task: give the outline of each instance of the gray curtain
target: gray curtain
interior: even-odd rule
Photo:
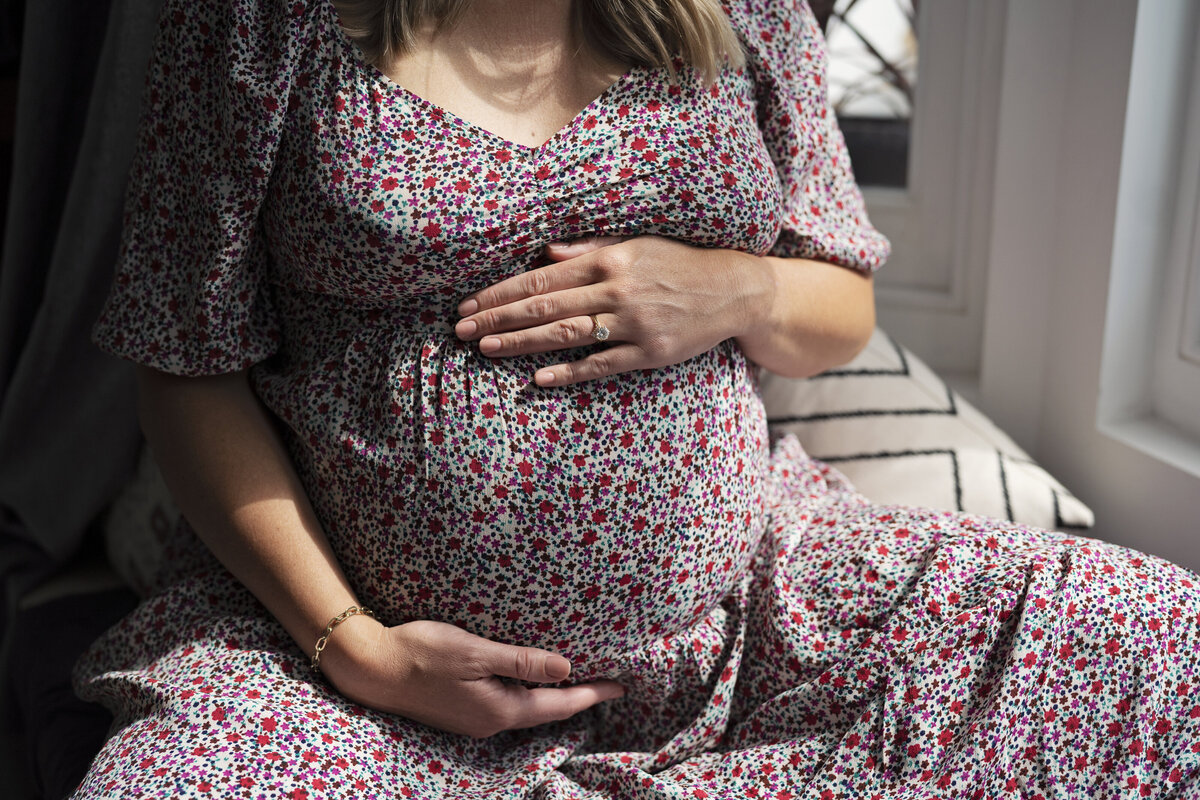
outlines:
[[[132,367],[97,351],[88,336],[111,281],[118,240],[125,179],[133,149],[142,86],[161,0],[29,0],[24,10],[13,166],[0,272],[0,625],[0,685],[7,685],[10,637],[18,599],[72,558],[95,531],[97,518],[132,472],[140,442],[134,411]],[[13,0],[5,0],[6,18],[15,19]]]
[[[111,280],[119,233],[125,177],[132,154],[142,85],[160,0],[113,0],[109,3],[71,0],[34,0],[26,9],[10,202],[0,272],[0,513],[4,514],[0,562],[7,585],[16,552],[60,564],[78,549],[85,532],[131,473],[140,441],[133,409],[131,367],[99,352],[89,341],[89,333]]]

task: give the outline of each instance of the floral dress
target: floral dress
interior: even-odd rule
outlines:
[[[469,293],[539,264],[544,244],[596,234],[662,234],[697,245],[824,260],[867,271],[885,259],[887,242],[869,226],[825,95],[823,40],[807,7],[788,1],[732,0],[726,9],[748,58],[707,86],[692,71],[632,68],[540,147],[519,146],[427,102],[367,66],[341,31],[329,0],[168,0],[152,64],[117,279],[95,336],[106,350],[167,372],[198,376],[249,368],[254,391],[275,416],[310,499],[357,594],[386,624],[437,618],[491,639],[560,651],[576,665],[572,680],[618,679],[628,694],[560,723],[473,740],[349,703],[306,666],[308,656],[222,567],[202,558],[98,641],[77,667],[78,691],[115,711],[114,731],[79,788],[76,797],[747,798],[965,798],[1186,797],[1200,763],[1200,588],[1190,573],[1157,559],[1098,542],[970,516],[869,505],[834,470],[807,457],[796,440],[769,441],[754,367],[732,340],[679,364],[551,390],[530,384],[534,371],[573,353],[490,359],[452,334],[456,304]]]

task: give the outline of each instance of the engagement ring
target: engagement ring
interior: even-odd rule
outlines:
[[[596,315],[592,314],[590,318],[593,324],[593,328],[591,334],[594,339],[602,342],[607,340],[610,335],[610,330],[605,326],[599,322]]]

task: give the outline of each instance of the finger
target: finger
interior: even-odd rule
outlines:
[[[522,299],[493,308],[483,310],[460,321],[456,326],[455,331],[459,338],[467,341],[496,333],[521,330],[575,316],[583,316],[611,306],[611,301],[605,299],[606,291],[595,286],[588,285]]]
[[[623,344],[610,348],[598,350],[583,359],[574,362],[543,368],[535,373],[534,380],[537,385],[545,387],[568,385],[653,366],[647,363],[641,349],[634,344]]]
[[[533,682],[550,683],[562,681],[570,675],[571,663],[561,655],[537,648],[516,646],[482,639],[483,643],[482,661],[490,674]]]
[[[509,704],[510,729],[528,728],[571,717],[599,703],[618,698],[625,694],[625,688],[613,681],[599,681],[565,688],[537,688],[531,689],[515,686],[506,686],[504,701]]]
[[[610,338],[598,339],[595,334],[596,329],[591,315],[581,315],[555,321],[551,323],[509,333],[489,335],[480,340],[479,347],[481,352],[490,357],[504,357],[545,352],[593,345]],[[595,315],[601,325],[607,325],[606,320],[613,321],[610,314]]]
[[[465,317],[483,310],[511,303],[519,300],[586,285],[595,282],[597,275],[594,265],[580,263],[568,264],[553,263],[505,279],[465,298],[458,307],[458,313]]]
[[[600,236],[587,237],[566,242],[554,242],[547,245],[545,249],[546,255],[554,261],[561,261],[576,257],[599,249],[603,247],[623,242],[633,237],[625,236],[606,235]]]

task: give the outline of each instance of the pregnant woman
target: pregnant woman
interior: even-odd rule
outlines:
[[[868,224],[825,94],[823,40],[806,6],[786,1],[488,0],[439,3],[414,0],[168,0],[150,74],[118,277],[95,336],[105,349],[138,362],[142,425],[204,555],[176,558],[174,580],[97,643],[77,668],[79,692],[114,709],[115,728],[76,797],[765,798],[1185,796],[1200,761],[1199,589],[1185,570],[1099,542],[960,515],[872,506],[791,439],[770,445],[756,383],[757,368],[808,375],[851,358],[873,327],[871,275],[888,245]]]

